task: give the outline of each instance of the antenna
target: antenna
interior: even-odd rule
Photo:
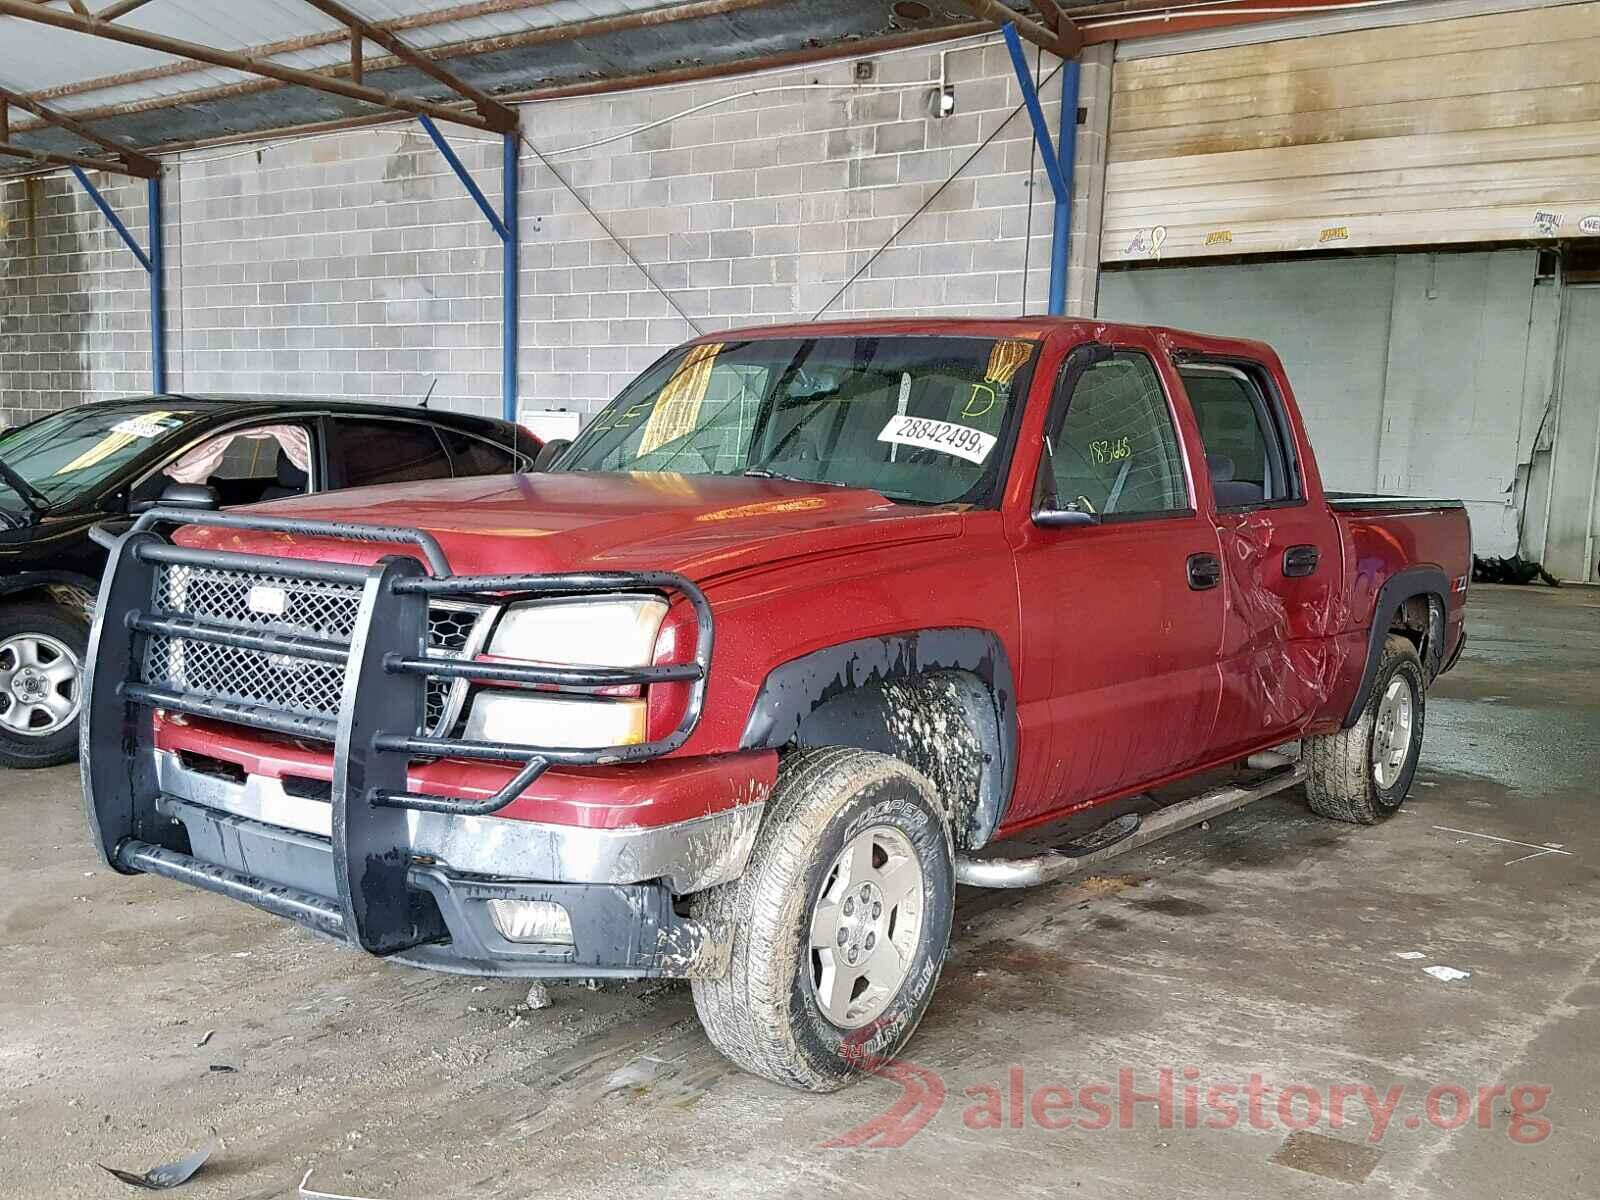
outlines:
[[[428,410],[429,402],[438,382],[438,378],[436,375],[430,384],[430,386],[420,406],[421,410]]]

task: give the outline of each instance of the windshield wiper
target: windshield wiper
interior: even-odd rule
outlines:
[[[44,516],[50,509],[50,501],[25,479],[0,459],[0,477],[16,491],[36,517]]]
[[[850,489],[859,489],[861,485],[805,477],[778,472],[764,467],[752,467],[746,469],[741,473],[744,477],[769,479]]]

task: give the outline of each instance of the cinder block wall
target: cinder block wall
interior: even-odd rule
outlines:
[[[0,423],[15,424],[84,400],[148,391],[150,377],[148,276],[71,176],[64,173],[6,182],[0,192]],[[148,245],[144,181],[99,177],[95,181],[141,245]]]
[[[855,86],[853,61],[634,92],[526,105],[522,128],[548,159],[524,150],[521,170],[521,404],[593,412],[662,351],[696,332],[749,324],[871,314],[1004,315],[1045,310],[1052,201],[1005,48],[995,40],[877,56],[872,86]],[[291,141],[186,152],[166,159],[169,388],[197,392],[258,392],[415,402],[435,383],[435,404],[491,414],[500,411],[500,243],[431,144],[416,126],[395,125]],[[67,175],[3,185],[5,279],[0,288],[0,415],[8,424],[72,403],[148,388],[146,277]],[[1092,312],[1110,63],[1101,47],[1084,61],[1071,310]],[[499,143],[464,130],[449,136],[491,200],[499,200]],[[143,186],[97,180],[142,240]],[[955,115],[935,121],[925,107],[942,59],[958,102]],[[586,151],[562,152],[717,99],[705,111]],[[1059,76],[1043,90],[1048,120],[1057,125]],[[900,237],[839,292],[902,224]]]

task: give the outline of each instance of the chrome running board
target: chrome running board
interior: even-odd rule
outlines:
[[[986,858],[958,855],[955,866],[957,883],[975,887],[1017,889],[1053,883],[1144,845],[1303,782],[1307,774],[1306,764],[1298,762],[1276,768],[1269,776],[1249,786],[1227,785],[1145,815],[1135,833],[1086,854],[1073,855],[1053,850],[1025,858]]]

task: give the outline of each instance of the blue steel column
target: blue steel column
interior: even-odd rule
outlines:
[[[148,269],[150,288],[150,334],[151,338],[152,390],[159,395],[167,391],[166,352],[165,344],[163,222],[161,180],[159,175],[147,181],[148,242]]]
[[[418,120],[502,242],[503,297],[502,302],[502,384],[503,414],[506,420],[516,420],[517,394],[517,353],[519,276],[518,185],[518,132],[514,130],[502,136],[502,210],[498,214],[430,117],[421,114]]]
[[[502,366],[503,415],[506,420],[515,421],[517,417],[518,382],[519,296],[520,291],[518,198],[519,178],[519,131],[513,130],[503,135],[503,161],[502,222],[505,232],[503,239]]]
[[[1061,316],[1065,310],[1068,252],[1070,239],[1073,175],[1076,151],[1077,115],[1079,91],[1079,63],[1075,60],[1065,60],[1062,65],[1062,98],[1058,138],[1051,139],[1035,81],[1015,26],[1008,22],[1001,29],[1033,128],[1034,135],[1054,197],[1048,313]]]
[[[1061,106],[1059,118],[1059,140],[1058,173],[1061,188],[1055,197],[1048,312],[1052,315],[1065,314],[1075,166],[1080,70],[1078,61],[1074,59],[1063,63]]]
[[[149,277],[151,310],[150,317],[152,356],[152,392],[164,393],[166,386],[163,290],[161,218],[161,204],[159,177],[147,181],[147,208],[149,223],[149,252],[142,249],[118,216],[81,168],[73,164],[69,169],[91,200],[106,218],[119,238],[136,258]]]

